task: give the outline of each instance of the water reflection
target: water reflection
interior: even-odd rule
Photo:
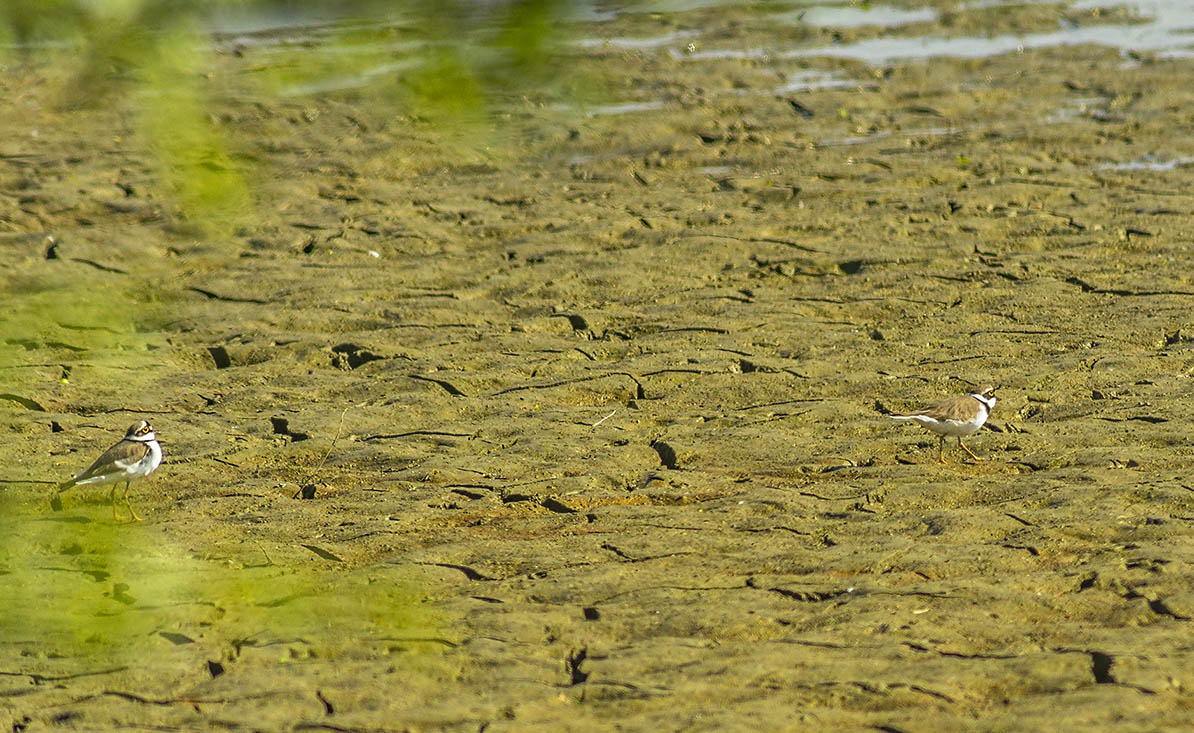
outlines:
[[[1092,23],[1098,23],[1103,10],[1126,6],[1142,20],[1139,24],[1077,24],[1064,15],[1059,15],[1057,30],[1042,33],[1006,34],[993,37],[952,37],[928,36],[871,38],[852,43],[811,48],[793,49],[780,55],[785,58],[813,57],[817,56],[853,59],[876,65],[946,56],[966,58],[982,58],[1032,49],[1069,45],[1098,44],[1126,51],[1144,51],[1157,53],[1160,57],[1185,57],[1193,54],[1194,5],[1184,0],[1137,0],[1126,2],[1106,0],[1081,0],[1066,7],[1067,11],[1080,11]],[[835,27],[850,27],[867,23],[871,11],[832,7],[809,9],[800,21]],[[959,13],[1025,3],[983,1],[961,5]],[[893,27],[911,22],[907,16],[881,10],[879,17],[885,14],[891,19],[881,25]],[[916,15],[918,20],[933,20],[936,12],[923,9],[934,16]],[[801,17],[789,14],[778,17]]]
[[[894,27],[919,22],[931,22],[937,19],[939,13],[933,8],[906,9],[883,5],[868,4],[864,6],[846,5],[841,6],[819,5],[782,14],[777,17],[790,22],[798,22],[821,27],[835,27],[842,28],[872,25],[887,27]]]

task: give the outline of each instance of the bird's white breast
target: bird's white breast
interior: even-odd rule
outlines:
[[[953,437],[961,437],[971,435],[977,432],[985,422],[987,415],[986,411],[980,411],[975,417],[969,420],[954,420],[950,419],[938,420],[924,416],[916,416],[911,419],[936,433]]]
[[[139,461],[116,461],[115,465],[121,469],[127,478],[136,478],[145,476],[154,471],[161,464],[162,456],[160,444],[154,440],[146,442],[147,452]]]

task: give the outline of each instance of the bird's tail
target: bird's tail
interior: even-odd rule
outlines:
[[[77,485],[74,479],[72,479],[59,484],[56,488],[51,498],[50,504],[53,511],[57,512],[62,510],[63,504],[60,495],[65,491]]]

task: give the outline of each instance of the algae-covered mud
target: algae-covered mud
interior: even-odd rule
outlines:
[[[892,37],[1028,34],[1149,22],[1129,7],[900,5],[890,25],[802,21],[797,8],[704,6],[578,13],[556,55],[552,93],[493,94],[473,119],[448,124],[405,107],[370,104],[357,78],[250,94],[297,47],[318,53],[320,32],[218,34],[196,80],[242,88],[202,108],[228,158],[203,162],[220,186],[191,188],[162,165],[194,143],[147,133],[147,93],[79,107],[61,103],[72,77],[42,56],[11,55],[0,79],[0,251],[3,315],[0,721],[14,730],[134,728],[185,730],[910,729],[1182,728],[1194,720],[1194,503],[1191,374],[1194,63],[1185,54],[1094,45],[1033,45],[992,56],[870,60],[811,52]],[[162,467],[131,490],[142,523],[112,523],[105,489],[73,488],[52,512],[50,493],[141,418],[151,421],[167,454]],[[939,462],[935,435],[885,416],[981,384],[998,384],[1000,401],[984,431]],[[234,214],[213,225],[192,213],[213,202]]]

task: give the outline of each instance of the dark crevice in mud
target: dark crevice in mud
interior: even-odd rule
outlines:
[[[612,594],[606,597],[597,599],[597,604],[608,604],[624,597],[644,592],[663,591],[677,591],[699,593],[705,593],[713,591],[741,591],[742,585],[726,586],[689,586],[660,584],[658,585],[648,585]]]
[[[882,683],[854,680],[847,681],[834,681],[818,683],[822,686],[851,686],[873,695],[887,696],[890,689],[905,689],[917,692],[948,702],[953,703],[954,699],[943,693],[915,684],[902,682]],[[880,730],[901,730],[889,727],[881,727]]]
[[[50,682],[61,682],[85,677],[112,674],[126,671],[130,668],[124,666],[81,672],[63,675],[45,675],[28,672],[20,672],[0,671],[0,676],[11,677],[28,677],[36,686]]]
[[[324,695],[321,690],[316,690],[315,695],[317,699],[322,705],[325,711],[325,714],[330,715],[334,714],[335,710],[333,705]]]
[[[1027,551],[1033,557],[1039,556],[1039,551],[1034,547],[1030,545],[1018,545],[1007,543],[1000,546],[1007,549]]]
[[[34,400],[10,393],[0,393],[0,400],[5,400],[14,402],[29,410],[35,411],[46,412],[45,408],[40,404]]]
[[[1191,620],[1186,616],[1178,614],[1168,607],[1163,600],[1159,599],[1149,600],[1148,604],[1151,610],[1158,615],[1168,616],[1177,620]]]
[[[312,500],[315,498],[317,491],[317,486],[313,484],[303,484],[290,498],[306,500]]]
[[[704,300],[719,300],[723,299],[746,304],[753,304],[755,301],[749,295],[739,295],[717,294],[718,295],[700,296],[695,299]],[[738,291],[744,293],[750,291]]]
[[[601,616],[599,610],[595,607],[590,606],[582,608],[582,614],[585,621],[593,621],[600,620]]]
[[[393,324],[387,327],[394,329],[413,328],[434,330],[448,328],[474,328],[477,324],[458,322],[436,323],[407,322],[403,323]],[[393,317],[393,314],[384,311],[381,315]]]
[[[744,587],[771,592],[793,600],[809,603],[821,602],[844,596],[855,594],[855,589],[851,588],[831,591],[803,591],[791,590],[779,587],[771,587],[760,585],[755,577],[748,577]]]
[[[729,239],[737,241],[776,244],[788,247],[809,253],[826,254],[825,250],[814,248],[794,241],[776,238],[766,237],[743,237],[727,234],[720,234],[704,232],[694,233],[686,236],[699,236],[703,237]]]
[[[848,650],[858,648],[853,644],[838,644],[830,642],[806,640],[804,639],[789,639],[781,638],[776,640],[776,643],[789,644],[799,646],[823,649]]]
[[[492,393],[488,396],[495,397],[514,392],[538,389],[547,389],[601,379],[613,376],[626,376],[631,378],[638,386],[636,397],[640,400],[644,398],[642,387],[636,378],[624,372],[610,372],[601,374],[538,384],[518,385],[502,389]]]
[[[996,654],[964,653],[939,650],[911,642],[902,642],[904,646],[916,651],[933,654],[944,657],[964,659],[993,659],[991,660],[1014,659],[1018,655],[1010,654]]]
[[[369,351],[355,344],[345,342],[332,347],[332,365],[337,368],[344,369],[355,369],[364,364],[378,360],[383,360],[387,358]]]
[[[677,457],[674,449],[668,444],[662,441],[654,441],[649,445],[658,455],[661,463],[664,467],[670,470],[677,470]]]
[[[810,119],[816,116],[815,115],[814,111],[797,100],[790,98],[785,99],[794,112],[805,119]]]
[[[637,563],[695,554],[690,551],[682,551],[639,557],[632,556],[619,548],[609,543],[603,543],[600,547],[614,554],[618,557],[628,562]]]
[[[19,338],[15,339],[6,339],[4,343],[20,346],[28,350],[34,350],[42,348],[56,348],[65,349],[77,353],[87,352],[87,348],[73,345],[62,341],[50,340],[44,341]],[[75,327],[65,323],[56,324],[66,329],[75,330],[115,332],[106,328],[95,328]],[[38,365],[30,364],[25,366],[60,366],[56,364],[42,364]]]
[[[754,404],[736,408],[732,408],[738,411],[743,411],[762,408],[767,408],[793,404],[816,403],[825,401],[824,398],[796,398],[798,399],[785,400],[774,402]],[[876,406],[879,407],[880,403],[876,400]]]
[[[587,657],[587,648],[581,647],[581,648],[570,651],[565,661],[565,667],[570,679],[570,685],[575,685],[583,683],[588,679],[589,674],[580,669]]]
[[[1014,514],[1005,511],[1004,515],[1013,520],[1023,525],[1032,527],[1036,527],[1037,525]]]
[[[1177,290],[1142,291],[1113,288],[1101,288],[1090,284],[1075,276],[1070,276],[1064,280],[1067,284],[1076,285],[1085,293],[1108,294],[1120,296],[1138,297],[1161,296],[1187,296],[1194,295],[1194,292]]]
[[[755,420],[737,423],[737,427],[745,427],[794,418],[808,414],[813,411],[811,409],[788,413],[783,413]],[[800,377],[805,378],[789,370],[780,370]]]
[[[170,698],[152,698],[133,693],[116,690],[104,690],[98,693],[73,701],[78,703],[103,696],[115,697],[132,702],[143,704],[168,707],[182,704],[187,705],[210,704],[226,704],[236,701],[250,700],[271,697],[278,693],[272,692],[257,693],[234,698],[194,698],[190,697]]]
[[[578,511],[570,507],[556,499],[549,497],[543,499],[539,502],[540,506],[554,513],[561,514],[568,514],[575,513]]]
[[[478,492],[467,490],[470,488],[491,488],[471,485],[463,486],[458,485],[456,486],[448,487],[451,492],[459,495],[471,500],[476,500],[484,497],[485,494]]]
[[[524,208],[536,203],[536,199],[519,196],[503,198],[498,198],[492,195],[482,196],[482,200],[499,206],[514,206],[520,208]]]
[[[985,335],[1055,335],[1063,332],[1057,330],[1045,329],[982,329],[968,332],[970,336]]]
[[[1120,594],[1122,598],[1129,601],[1141,599],[1145,600],[1148,606],[1153,613],[1162,616],[1167,616],[1174,619],[1183,621],[1190,620],[1190,617],[1179,614],[1175,612],[1167,606],[1163,599],[1157,598],[1150,599],[1134,590],[1129,589]],[[1147,565],[1147,563],[1142,563],[1139,565]],[[1130,563],[1127,567],[1133,567]]]
[[[714,370],[707,370],[691,368],[665,368],[646,372],[642,372],[642,376],[655,376],[663,374],[684,374],[709,375],[720,374],[725,372]]]
[[[73,258],[66,258],[72,262],[76,262],[87,265],[103,272],[126,275],[130,273],[126,271],[99,263],[92,260],[81,258]]]
[[[271,417],[270,419],[273,432],[276,435],[281,435],[290,438],[292,442],[298,442],[309,439],[309,435],[305,433],[297,432],[292,431],[289,426],[288,419],[280,417]]]
[[[1025,461],[1019,460],[1021,461],[1009,461],[1008,464],[1022,467],[1028,469],[1029,472],[1035,472],[1047,470],[1047,465]]]
[[[690,326],[688,327],[674,327],[661,329],[656,333],[672,333],[695,332],[712,333],[722,335],[730,333],[727,329],[712,327]]]
[[[635,561],[637,559],[627,554],[615,546],[609,543],[602,543],[601,548],[611,552],[621,558],[630,561]]]
[[[537,497],[533,495],[514,492],[500,494],[500,499],[504,504],[508,504],[522,502],[533,502],[537,503]]]
[[[222,295],[202,288],[194,287],[189,287],[188,290],[202,295],[208,299],[234,303],[269,304],[269,301],[256,298],[241,298]]]
[[[635,399],[646,399],[645,391],[642,384],[635,375],[625,372],[614,372],[614,374],[627,377],[633,381],[636,385],[635,392]]]
[[[329,551],[315,545],[307,544],[301,544],[299,545],[322,558],[336,562],[343,563],[344,561],[341,557]]]
[[[582,316],[575,314],[568,314],[561,313],[557,314],[552,314],[552,318],[566,318],[574,332],[586,333],[590,331],[590,327],[586,320]]]
[[[1154,424],[1168,423],[1169,419],[1150,415],[1142,415],[1140,416],[1132,416],[1124,418],[1112,417],[1096,416],[1096,419],[1109,422],[1115,422],[1138,421]]]
[[[641,490],[645,488],[654,481],[666,482],[666,480],[659,476],[657,471],[649,471],[644,476],[634,487],[628,487],[628,490],[633,491]]]
[[[930,364],[939,364],[954,363],[973,360],[991,358],[990,354],[977,354],[975,355],[942,359],[926,359],[915,363],[916,367]]]
[[[497,579],[483,574],[470,567],[456,564],[425,561],[414,561],[414,564],[419,565],[438,567],[460,571],[470,580],[479,581],[492,581]]]
[[[853,591],[849,590],[823,591],[797,591],[776,587],[762,589],[778,594],[786,598],[805,603],[813,603],[822,602],[845,596],[851,595]]]
[[[1091,659],[1091,671],[1094,681],[1099,684],[1115,684],[1116,680],[1111,671],[1114,661],[1110,655],[1096,651],[1089,652]]]
[[[838,497],[828,496],[824,496],[808,491],[798,491],[799,495],[823,501],[854,501],[868,498],[868,494],[864,493]],[[822,474],[846,468],[852,468],[857,466],[841,465],[843,466],[832,466],[822,470]]]
[[[226,349],[222,346],[207,347],[207,350],[212,359],[216,369],[222,369],[229,368],[232,364],[231,359]]]
[[[770,527],[752,527],[738,528],[736,531],[751,533],[766,533],[780,531],[786,532],[801,536],[812,536],[813,533],[801,531],[787,526],[778,525]]]
[[[434,644],[449,648],[455,648],[459,646],[457,642],[441,637],[422,637],[413,636],[409,637],[379,637],[380,641],[403,643],[417,643]]]
[[[956,700],[945,694],[916,684],[896,683],[891,687],[901,687],[942,700],[949,703],[954,703]]]
[[[779,373],[781,370],[764,365],[745,359],[739,359],[738,363],[738,367],[741,373],[745,374],[754,373]]]
[[[420,375],[408,375],[413,379],[432,383],[443,389],[449,394],[455,397],[467,397],[467,395],[448,381]]]
[[[1115,661],[1113,656],[1102,651],[1070,648],[1056,648],[1051,651],[1064,654],[1081,654],[1089,657],[1091,663],[1090,672],[1094,683],[1116,685],[1134,690],[1146,695],[1154,695],[1158,694],[1156,690],[1140,685],[1119,681],[1111,671]]]
[[[396,439],[414,436],[445,437],[472,438],[473,434],[447,432],[448,431],[415,430],[396,434],[379,434],[363,436],[361,440],[368,442],[382,440]]]

